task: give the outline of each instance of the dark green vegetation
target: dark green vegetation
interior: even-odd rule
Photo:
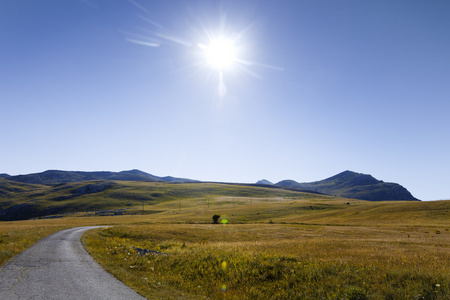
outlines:
[[[213,223],[216,224],[220,223],[218,221],[220,217],[220,215],[216,214],[214,214],[212,218],[213,219]]]
[[[349,171],[348,170],[324,180],[308,183],[301,183],[291,180],[285,180],[276,184],[277,186],[281,186],[297,188],[315,191],[326,194],[341,197],[359,199],[363,200],[378,201],[403,200],[417,200],[409,191],[400,185],[395,183],[387,183],[376,179],[370,175],[362,174]]]

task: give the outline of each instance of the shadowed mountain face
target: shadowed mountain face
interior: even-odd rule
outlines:
[[[8,180],[25,183],[48,185],[54,185],[73,182],[78,182],[92,180],[110,180],[133,181],[142,181],[153,182],[157,181],[180,182],[197,182],[193,180],[181,178],[167,177],[159,177],[138,170],[134,170],[117,172],[108,172],[104,171],[100,172],[65,171],[56,170],[49,170],[44,172],[32,174],[13,176],[5,176]]]
[[[12,197],[15,193],[19,193],[26,192],[42,188],[42,186],[38,185],[22,183],[18,182],[11,181],[1,178],[0,179],[0,198],[5,198]],[[2,205],[1,201],[0,204],[0,210],[2,206]]]
[[[301,183],[291,180],[284,180],[277,183],[276,185],[295,188],[305,189],[336,196],[366,200],[376,201],[399,200],[409,200],[418,201],[407,189],[400,185],[395,183],[387,183],[376,179],[370,175],[352,172],[353,171],[344,171],[344,172],[323,180],[309,183]]]

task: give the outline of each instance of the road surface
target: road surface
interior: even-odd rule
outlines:
[[[27,299],[61,299],[65,300],[72,299],[124,299],[128,300],[145,299],[103,269],[86,251],[81,244],[80,237],[86,231],[97,227],[92,226],[74,228],[57,232],[43,239],[28,249],[10,260],[0,268],[0,300]]]

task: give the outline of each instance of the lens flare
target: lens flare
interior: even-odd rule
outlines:
[[[219,76],[219,80],[218,93],[219,97],[222,98],[226,96],[227,92],[227,88],[225,82],[224,84],[223,76],[223,72],[220,72]]]

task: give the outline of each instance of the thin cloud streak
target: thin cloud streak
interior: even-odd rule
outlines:
[[[148,18],[143,16],[139,14],[136,14],[136,16],[145,21],[151,24],[160,29],[164,29],[164,27]]]
[[[133,0],[130,0],[128,1],[136,7],[147,13],[149,13],[149,11],[145,8]]]

